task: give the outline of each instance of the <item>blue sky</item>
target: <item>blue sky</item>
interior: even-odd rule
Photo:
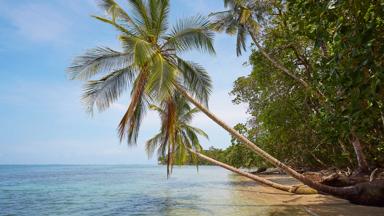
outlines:
[[[159,121],[156,113],[149,112],[143,123],[137,147],[128,147],[123,143],[119,143],[116,132],[117,125],[129,101],[129,95],[125,95],[108,110],[102,113],[97,113],[92,117],[86,114],[80,100],[82,82],[68,80],[65,70],[75,56],[81,54],[87,49],[99,46],[108,46],[119,50],[115,30],[89,16],[93,14],[100,15],[104,13],[99,10],[94,0],[20,0],[16,1],[0,0],[0,132],[0,164],[139,164],[156,163],[156,158],[148,159],[142,144],[159,130]],[[232,104],[232,97],[228,94],[231,90],[235,79],[240,76],[248,74],[250,69],[242,65],[248,58],[247,52],[241,57],[235,56],[235,38],[218,33],[215,38],[216,57],[194,52],[185,54],[185,58],[198,62],[208,70],[212,78],[214,87],[210,102],[210,109],[231,125],[247,120],[246,106]],[[206,15],[213,11],[223,10],[222,0],[171,0],[170,22],[174,23],[177,19],[199,14]],[[195,125],[205,130],[210,136],[209,140],[201,140],[204,147],[213,146],[222,148],[230,145],[230,135],[201,114],[193,121]]]

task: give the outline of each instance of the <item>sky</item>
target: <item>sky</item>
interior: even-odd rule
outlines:
[[[129,148],[126,143],[120,143],[117,135],[116,128],[129,102],[129,95],[125,94],[107,111],[88,116],[80,100],[83,82],[69,80],[66,70],[75,56],[83,54],[87,49],[103,46],[120,49],[117,39],[117,32],[112,28],[94,19],[89,15],[103,15],[95,0],[17,0],[0,0],[0,164],[156,164],[156,157],[148,158],[144,149],[144,142],[158,132],[160,125],[156,112],[148,112],[142,125],[137,145]],[[236,105],[232,103],[233,96],[229,95],[236,78],[249,74],[250,68],[244,65],[249,56],[247,52],[240,57],[235,56],[235,38],[224,34],[215,34],[215,47],[217,54],[213,56],[196,52],[192,52],[182,55],[187,59],[197,62],[206,68],[213,80],[213,91],[209,103],[209,109],[226,122],[233,126],[240,122],[245,122],[248,118],[245,105]],[[210,12],[224,10],[222,0],[171,0],[170,23],[174,23],[179,19],[197,15],[208,15]],[[224,148],[230,145],[230,135],[202,114],[198,114],[192,124],[208,132],[209,140],[201,138],[202,145],[206,148],[210,146]],[[122,6],[126,6],[125,1],[121,1]]]

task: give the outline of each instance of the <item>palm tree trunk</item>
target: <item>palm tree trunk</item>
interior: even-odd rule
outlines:
[[[313,89],[307,82],[291,73],[291,71],[284,66],[271,56],[265,51],[257,40],[255,35],[254,34],[251,30],[248,30],[249,34],[250,34],[253,41],[258,49],[265,58],[276,68],[280,70],[287,75],[293,79],[301,84],[305,88],[310,90],[314,90],[316,95],[321,99],[324,99],[325,97],[323,93],[319,90],[317,89]]]
[[[167,160],[167,178],[169,178],[171,174],[171,170],[172,160],[171,152],[170,148],[171,149],[170,145],[168,145],[168,149]]]
[[[280,168],[285,171],[288,175],[299,177],[297,178],[302,178],[302,175],[286,165],[281,162],[266,152],[264,151],[234,129],[221,120],[216,116],[212,113],[205,107],[197,101],[184,90],[181,86],[177,85],[176,86],[177,90],[191,102],[211,119],[227,131],[233,136],[235,137],[246,145],[260,156],[267,161],[271,163],[278,168]]]
[[[317,191],[311,188],[303,186],[291,186],[279,184],[258,176],[241,170],[229,165],[216,160],[198,152],[191,149],[188,149],[188,151],[194,154],[200,158],[209,162],[216,165],[233,172],[245,177],[274,188],[280,190],[297,194],[317,194]]]
[[[349,200],[356,203],[370,205],[377,205],[384,206],[384,182],[372,182],[357,184],[352,186],[342,187],[335,187],[322,184],[314,181],[299,173],[290,167],[275,158],[257,146],[237,131],[225,123],[212,113],[205,107],[196,100],[185,90],[180,86],[176,84],[175,86],[177,90],[199,109],[211,119],[223,128],[228,132],[234,137],[243,143],[256,153],[261,157],[286,173],[291,176],[308,186],[313,188],[320,192],[333,195],[342,198]]]

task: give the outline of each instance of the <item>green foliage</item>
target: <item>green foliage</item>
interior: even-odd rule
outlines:
[[[384,115],[383,111],[384,97],[384,24],[383,20],[384,8],[384,1],[353,0],[349,1],[315,1],[297,0],[295,1],[277,1],[263,12],[269,13],[265,16],[267,25],[261,26],[264,34],[258,36],[265,51],[271,55],[297,76],[306,81],[310,86],[323,94],[324,98],[313,95],[289,77],[278,72],[269,61],[265,59],[257,49],[253,50],[250,62],[253,67],[252,74],[237,79],[232,93],[237,97],[233,102],[249,104],[249,112],[253,118],[240,131],[263,149],[280,159],[294,166],[354,166],[354,154],[350,140],[351,133],[356,133],[362,143],[365,152],[371,165],[380,166],[384,163]],[[234,146],[238,144],[233,140]]]
[[[225,154],[224,150],[212,147],[208,148],[210,149],[205,150],[201,149],[200,152],[201,153],[208,157],[213,158],[222,162],[225,162]],[[195,158],[189,157],[190,158],[186,158],[186,160],[182,161],[177,161],[173,164],[176,165],[214,165],[204,160],[200,160],[199,158]],[[161,164],[167,164],[167,156],[159,156],[158,159],[158,163]]]
[[[154,152],[157,148],[157,154],[160,162],[167,165],[167,174],[171,175],[173,164],[182,165],[187,163],[192,164],[198,164],[198,160],[196,154],[189,154],[189,150],[200,152],[202,149],[197,135],[208,138],[208,135],[201,129],[191,126],[190,123],[194,115],[200,111],[195,108],[191,108],[185,99],[178,94],[174,94],[176,95],[169,100],[161,102],[160,106],[150,105],[150,109],[157,111],[161,120],[161,125],[160,132],[146,142],[146,150],[149,157],[153,155]]]

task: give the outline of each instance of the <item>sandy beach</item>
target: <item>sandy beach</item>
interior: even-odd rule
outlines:
[[[342,216],[379,215],[384,215],[384,208],[363,206],[351,204],[347,201],[331,196],[318,194],[310,195],[297,195],[263,186],[255,182],[236,175],[232,175],[233,184],[236,185],[235,189],[237,198],[246,204],[253,205],[256,203],[263,205],[269,206],[270,215],[288,215],[291,213],[295,212],[295,215],[306,215],[323,216],[333,215]],[[274,181],[285,184],[297,184],[298,182],[294,179],[285,175],[259,175]],[[253,214],[249,212],[251,216]]]

